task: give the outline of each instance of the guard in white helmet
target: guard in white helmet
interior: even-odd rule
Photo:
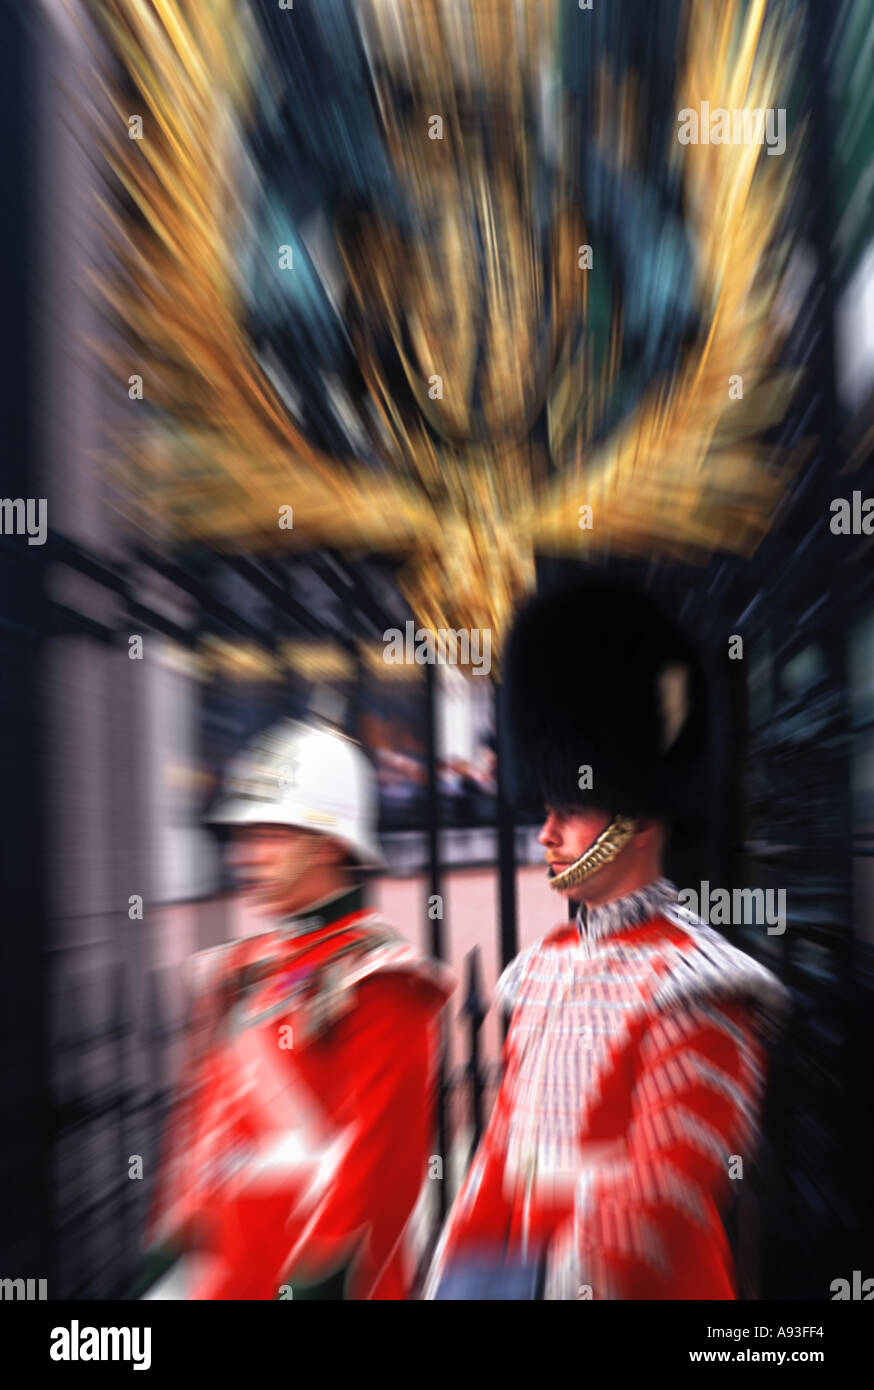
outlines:
[[[287,720],[258,737],[232,768],[225,794],[209,819],[232,827],[233,853],[249,902],[265,920],[265,932],[195,956],[195,1011],[180,1092],[169,1130],[148,1239],[167,1270],[146,1296],[204,1299],[402,1299],[408,1296],[412,1272],[404,1237],[423,1180],[430,1146],[440,1013],[455,984],[447,969],[422,957],[363,903],[362,870],[382,863],[374,833],[375,801],[369,763],[356,743],[324,726]]]

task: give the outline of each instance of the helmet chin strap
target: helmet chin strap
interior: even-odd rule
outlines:
[[[614,860],[636,832],[637,821],[617,814],[599,835],[589,848],[572,864],[561,873],[549,878],[550,886],[558,892],[577,885]]]

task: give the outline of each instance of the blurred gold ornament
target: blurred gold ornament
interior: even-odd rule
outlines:
[[[387,147],[410,206],[429,228],[428,238],[408,239],[376,212],[337,239],[351,295],[349,331],[378,424],[372,428],[381,466],[332,458],[309,443],[244,331],[237,256],[243,232],[242,141],[258,70],[245,0],[91,0],[88,8],[144,113],[148,139],[127,139],[130,100],[95,52],[106,109],[96,120],[102,153],[122,198],[101,205],[118,271],[99,284],[124,333],[124,349],[101,350],[123,383],[136,361],[154,414],[147,429],[118,431],[113,448],[140,522],[162,542],[190,538],[227,548],[372,550],[407,557],[401,581],[418,621],[432,627],[504,629],[518,599],[533,586],[535,551],[596,560],[607,552],[701,561],[718,548],[749,554],[768,528],[783,480],[755,438],[781,418],[795,382],[775,369],[787,323],[774,312],[786,254],[779,237],[796,158],[766,159],[761,145],[678,146],[703,330],[669,380],[658,381],[606,439],[596,431],[617,372],[622,343],[622,310],[615,305],[608,353],[596,364],[588,335],[589,281],[577,254],[587,240],[585,211],[552,187],[544,207],[541,173],[524,121],[558,41],[556,5],[444,4],[431,0],[362,6],[365,31],[387,56],[377,90]],[[785,28],[767,16],[764,0],[728,0],[717,9],[689,4],[686,59],[677,83],[682,105],[769,108],[786,85]],[[635,94],[631,80],[613,86],[605,76],[596,140],[614,144],[619,167],[634,165]],[[402,72],[408,85],[412,112],[402,119],[391,104],[391,84]],[[403,392],[385,368],[387,342],[403,368]],[[445,124],[443,140],[428,140],[425,123],[436,110]],[[731,375],[743,374],[744,400],[728,398]],[[294,506],[294,529],[279,526],[279,511]],[[592,529],[578,525],[581,503],[592,507]]]

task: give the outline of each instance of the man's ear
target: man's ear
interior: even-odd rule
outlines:
[[[322,837],[322,851],[320,857],[321,863],[335,867],[345,867],[350,861],[351,857],[345,846],[339,841],[330,837]]]
[[[338,862],[341,852],[340,847],[338,842],[330,837],[323,835],[319,837],[319,844],[317,854],[318,862],[324,865],[334,865]]]

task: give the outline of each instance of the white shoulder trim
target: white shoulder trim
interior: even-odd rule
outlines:
[[[659,1009],[701,998],[718,997],[744,998],[778,1024],[785,1019],[793,1006],[789,992],[771,971],[731,944],[713,928],[703,923],[685,908],[677,906],[665,911],[666,918],[684,930],[693,942],[695,950],[669,952],[674,958],[653,999],[653,1004]]]
[[[435,959],[421,955],[410,943],[399,935],[395,940],[377,940],[372,947],[365,942],[361,943],[362,953],[354,955],[348,969],[343,969],[337,980],[337,987],[343,990],[349,989],[374,974],[387,972],[402,972],[435,990],[445,1001],[449,999],[457,984],[456,976],[447,966]]]

